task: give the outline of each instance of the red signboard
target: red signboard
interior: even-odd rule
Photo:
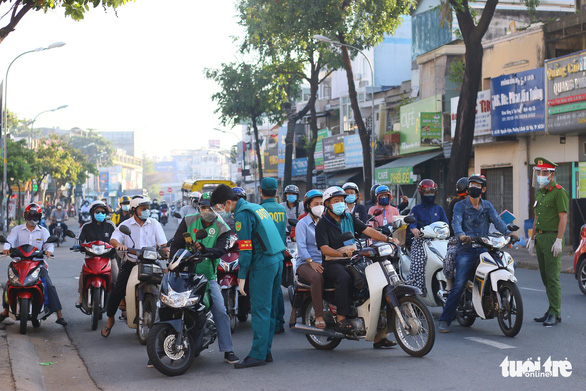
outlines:
[[[159,193],[160,196],[164,196],[165,192],[164,194],[164,191],[161,190]]]
[[[174,190],[170,187],[166,190],[170,193],[174,192],[172,191]]]

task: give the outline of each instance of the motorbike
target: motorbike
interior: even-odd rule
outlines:
[[[206,277],[201,274],[195,274],[195,266],[204,259],[204,255],[197,250],[189,233],[184,233],[187,249],[181,249],[176,252],[169,264],[168,271],[164,276],[161,285],[159,315],[159,319],[148,334],[147,351],[150,360],[156,369],[168,376],[176,376],[185,373],[190,367],[195,357],[215,341],[217,334],[215,323],[211,311],[211,298]],[[196,232],[196,239],[201,240],[207,236],[207,232],[203,229]]]
[[[333,303],[335,289],[327,284],[324,288],[324,315],[326,329],[315,328],[315,312],[312,303],[309,284],[297,277],[295,285],[294,307],[301,309],[302,324],[298,323],[294,326],[293,330],[304,334],[311,345],[318,350],[331,350],[337,347],[342,339],[374,341],[376,335],[392,331],[402,349],[410,355],[420,357],[430,353],[435,341],[435,327],[432,316],[428,308],[418,297],[421,293],[420,289],[404,284],[394,269],[391,259],[397,256],[397,246],[392,243],[378,242],[360,249],[350,258],[347,268],[353,279],[354,288],[351,297],[351,309],[354,316],[350,318],[354,325],[354,330],[346,333],[337,331],[336,307]],[[348,232],[341,235],[344,241],[352,239],[354,234]]]
[[[486,248],[486,252],[481,253],[477,263],[474,279],[468,282],[466,288],[461,297],[456,313],[456,318],[459,324],[465,327],[471,327],[478,316],[482,319],[491,319],[496,317],[501,330],[505,336],[512,337],[516,336],[521,329],[523,318],[523,305],[520,291],[516,284],[517,280],[514,274],[514,261],[511,255],[503,250],[511,241],[511,237],[506,237],[499,232],[495,232],[483,237],[472,238],[472,248]],[[509,231],[515,231],[519,228],[514,225],[508,225]]]
[[[126,306],[126,322],[128,327],[132,329],[136,329],[138,339],[141,344],[145,345],[150,330],[153,326],[155,321],[159,291],[159,286],[162,280],[164,267],[161,261],[167,257],[165,253],[161,248],[157,249],[153,247],[144,247],[140,249],[127,248],[126,252],[137,256],[136,266],[131,271],[127,284],[125,296]],[[119,228],[122,233],[131,237],[130,229],[124,225],[120,225]]]
[[[28,321],[30,320],[35,328],[40,327],[41,320],[39,316],[45,304],[45,285],[40,276],[41,268],[45,267],[45,256],[42,248],[37,248],[32,245],[27,244],[14,248],[10,248],[10,257],[14,259],[10,264],[8,268],[8,281],[3,295],[9,306],[9,310],[14,314],[16,319],[20,322],[20,334],[26,334]],[[53,235],[47,239],[46,243],[56,243],[57,237]],[[7,238],[0,234],[0,243],[7,243]]]
[[[425,304],[430,307],[444,306],[447,298],[445,294],[447,281],[443,271],[444,261],[447,251],[448,241],[450,234],[449,224],[439,221],[426,226],[421,229],[421,237],[425,239],[423,245],[426,260],[424,281],[426,289],[426,293],[420,297]],[[397,270],[402,279],[407,282],[407,277],[410,269],[411,261],[408,251],[404,248],[399,248],[399,253]]]
[[[58,239],[56,242],[58,247],[60,247],[60,244],[64,242],[65,239],[64,234],[63,225],[63,221],[59,219],[59,220],[56,221],[56,225],[54,229],[54,233],[53,233],[57,238]]]
[[[281,279],[281,285],[286,288],[292,287],[294,278],[294,261],[297,257],[297,243],[290,238],[290,231],[289,227],[298,225],[298,220],[294,219],[288,219],[288,227],[286,231],[286,250],[284,254],[283,269]]]
[[[232,234],[228,245],[228,252],[220,258],[217,270],[217,278],[223,297],[227,313],[230,320],[230,326],[232,333],[236,325],[236,320],[242,322],[246,322],[250,308],[248,296],[243,296],[239,294],[238,287],[238,273],[239,267],[238,260],[239,254],[236,235]]]
[[[106,311],[108,298],[113,286],[111,271],[111,263],[116,255],[116,251],[114,247],[105,242],[99,241],[95,241],[87,243],[79,244],[72,247],[72,251],[84,254],[84,263],[81,274],[82,284],[82,304],[80,310],[85,314],[90,316],[92,330],[96,330],[98,325],[98,321],[102,318],[102,314]],[[75,237],[72,232],[68,230],[66,234],[71,233],[70,237]]]
[[[167,224],[168,222],[169,210],[161,210],[160,215],[160,222],[163,226]]]
[[[151,209],[150,212],[150,217],[158,221],[160,221],[160,210],[158,209]]]
[[[87,223],[91,221],[91,217],[89,212],[85,212],[85,211],[80,213],[80,221],[81,219],[80,227]]]

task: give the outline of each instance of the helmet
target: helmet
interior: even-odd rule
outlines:
[[[62,206],[62,203],[61,202],[57,202],[56,205],[57,206]]]
[[[468,179],[467,177],[463,177],[459,179],[456,184],[456,192],[458,195],[463,194],[465,194],[468,187]]]
[[[149,206],[150,204],[150,199],[147,197],[139,195],[133,197],[130,203],[131,210],[137,208],[141,206]]]
[[[485,187],[487,183],[485,176],[480,174],[472,174],[468,179],[468,184],[471,182],[481,183],[482,187]]]
[[[323,201],[325,205],[325,202],[334,197],[339,196],[346,197],[347,194],[344,191],[341,187],[337,186],[332,186],[327,189],[323,194]]]
[[[436,195],[437,193],[438,187],[436,183],[433,180],[429,179],[425,179],[420,182],[418,186],[418,190],[421,196],[423,196],[425,191],[428,190],[433,190]]]
[[[321,190],[313,189],[306,193],[303,200],[303,204],[306,210],[310,209],[309,208],[309,205],[312,199],[316,197],[323,197],[323,193]]]
[[[241,187],[234,187],[232,189],[235,195],[240,198],[247,199],[247,195],[245,190]]]
[[[90,210],[90,214],[93,215],[94,211],[99,207],[101,207],[105,210],[107,210],[107,207],[105,203],[104,202],[97,200],[99,201],[94,201],[91,205]]]
[[[199,205],[202,206],[206,206],[211,207],[211,192],[204,192],[199,201]]]
[[[360,193],[359,188],[355,183],[351,182],[346,182],[342,187],[343,190],[351,189],[355,190],[358,195],[359,191]]]
[[[381,185],[377,187],[375,191],[375,197],[377,197],[381,194],[388,193],[390,194],[390,189],[385,185]]]
[[[189,198],[193,200],[191,201],[199,202],[199,201],[201,197],[201,193],[196,191],[189,194]]]
[[[161,200],[161,204],[167,204],[165,200]]]
[[[284,194],[290,193],[294,194],[299,195],[300,192],[298,187],[295,185],[287,185],[284,190]]]
[[[155,197],[152,201],[153,203],[157,203],[158,201]]]
[[[126,195],[123,195],[119,200],[119,204],[129,204],[131,200],[130,196]]]
[[[39,220],[40,223],[40,221],[42,217],[42,209],[40,205],[34,203],[30,203],[32,204],[27,205],[24,211],[24,219],[27,220]]]
[[[371,187],[370,192],[371,201],[372,200],[376,199],[375,198],[375,193],[376,189],[380,186],[379,184],[375,184]]]

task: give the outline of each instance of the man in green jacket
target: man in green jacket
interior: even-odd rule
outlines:
[[[280,289],[280,277],[282,270],[284,245],[280,235],[270,215],[262,206],[239,199],[229,187],[224,185],[219,185],[212,194],[212,205],[216,206],[220,205],[224,210],[235,214],[235,228],[239,241],[239,292],[245,296],[244,287],[249,270],[250,277],[251,324],[253,331],[253,342],[251,350],[245,359],[235,364],[235,368],[245,368],[263,365],[273,361],[271,349],[275,326],[277,303],[276,298]]]
[[[285,246],[286,246],[286,237],[287,219],[286,210],[284,206],[276,202],[275,197],[277,191],[278,183],[276,179],[267,177],[261,181],[261,194],[262,200],[260,205],[268,211],[274,222]],[[284,300],[282,290],[280,287],[277,298],[276,296],[277,304],[276,322],[275,329],[275,334],[279,334],[285,332],[284,325]],[[281,279],[281,274],[278,278]]]
[[[219,351],[224,352],[224,362],[232,364],[238,363],[239,359],[233,352],[233,348],[229,318],[227,314],[221,290],[217,281],[217,269],[220,257],[226,253],[226,248],[230,234],[230,229],[216,213],[212,210],[210,201],[211,193],[207,192],[201,196],[199,205],[200,209],[198,213],[184,216],[174,236],[170,250],[171,258],[179,249],[187,247],[182,234],[189,232],[192,238],[196,243],[196,247],[206,258],[196,266],[195,273],[205,275],[208,281],[212,302],[211,310],[217,327]],[[206,229],[208,235],[202,240],[196,240],[196,231]]]

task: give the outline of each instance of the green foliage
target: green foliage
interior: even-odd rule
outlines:
[[[7,161],[7,182],[10,186],[28,181],[32,178],[32,173],[31,166],[29,163],[33,158],[33,153],[27,146],[25,140],[15,141],[7,138],[7,154],[9,158]],[[3,181],[3,170],[0,170],[0,176]]]
[[[540,0],[523,0],[523,2],[527,8],[530,18],[531,22],[537,21],[536,20],[536,9],[540,4]]]
[[[449,66],[448,75],[448,80],[449,80],[458,85],[460,85],[463,83],[465,70],[465,62],[461,60],[457,60],[459,61],[454,61],[450,62]]]
[[[88,132],[81,132],[81,134],[73,134],[69,140],[69,144],[75,149],[77,149],[85,160],[90,160],[95,157],[99,157],[101,166],[110,166],[115,155],[115,151],[111,142],[98,133],[90,131]]]

